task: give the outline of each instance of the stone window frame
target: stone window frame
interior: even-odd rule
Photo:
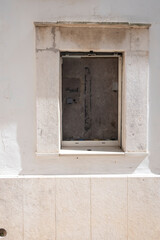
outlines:
[[[37,74],[37,99],[36,103],[37,115],[37,148],[36,152],[37,156],[59,156],[67,154],[72,155],[119,155],[127,153],[139,153],[144,154],[148,153],[148,89],[149,71],[148,60],[149,38],[149,24],[109,23],[63,23],[35,23],[36,33],[36,52]],[[102,151],[89,152],[85,151],[75,151],[72,149],[65,151],[61,149],[61,105],[60,101],[61,97],[61,70],[60,51],[87,52],[91,51],[106,52],[123,52],[122,87],[122,152],[115,149],[107,148]]]

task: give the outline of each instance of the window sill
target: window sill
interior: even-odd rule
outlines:
[[[43,160],[47,159],[49,160],[61,157],[62,156],[107,156],[114,156],[133,157],[144,157],[148,156],[149,153],[147,152],[124,152],[121,148],[117,147],[62,147],[64,148],[60,149],[59,153],[37,153],[36,151],[36,155],[37,159]],[[87,150],[87,149],[91,149],[92,150]]]
[[[111,147],[107,146],[109,147],[64,147],[60,150],[59,154],[60,156],[67,155],[83,155],[87,156],[94,155],[94,156],[99,155],[111,155],[115,156],[120,155],[124,155],[124,153],[120,147]]]

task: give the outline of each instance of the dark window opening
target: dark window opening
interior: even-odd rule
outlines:
[[[62,141],[107,141],[118,140],[118,72],[119,56],[114,54],[108,53],[107,54],[103,53],[97,54],[92,52],[88,53],[60,53],[63,60],[62,69]]]

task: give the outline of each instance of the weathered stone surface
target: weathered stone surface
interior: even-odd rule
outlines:
[[[91,222],[92,240],[100,240],[98,239],[104,240],[108,239],[121,240],[127,240],[127,178],[92,178],[91,181]]]
[[[59,62],[58,53],[51,51],[45,50],[47,51],[38,51],[37,56],[37,79],[38,77],[37,84],[37,120],[38,118],[37,125],[37,151],[41,153],[46,152],[52,152],[56,153],[59,149],[59,126],[60,122],[58,117],[59,107]]]
[[[126,116],[125,119],[125,124],[124,126],[126,135],[124,136],[126,139],[126,151],[139,152],[143,152],[147,151],[147,114],[148,92],[148,52],[142,52],[140,53],[126,53],[125,58],[126,65],[125,72],[125,93],[126,97],[124,105],[125,112]]]
[[[160,178],[158,177],[154,178],[148,177],[150,178],[144,177],[146,178],[129,178],[128,181],[128,239],[131,240],[159,240],[160,238]]]
[[[149,33],[148,29],[131,29],[131,51],[148,51],[149,47]]]
[[[52,27],[38,27],[40,28],[36,28],[36,48],[39,49],[44,50],[49,49],[53,47],[54,40],[53,29]]]
[[[79,240],[83,239],[88,240],[110,239],[119,240],[152,240],[159,240],[160,228],[160,177],[109,177],[104,177],[90,178],[84,177],[80,178],[76,177],[40,177],[0,179],[0,228],[6,229],[7,233],[5,239],[10,240],[16,239],[19,240],[45,240],[61,240],[66,239],[70,240],[74,239]]]
[[[91,51],[89,50],[98,51],[126,51],[130,49],[130,33],[128,29],[119,29],[87,28],[78,28],[72,27],[74,28],[68,28],[62,27],[56,30],[56,45],[58,49],[62,49],[65,51]]]
[[[59,240],[86,240],[90,240],[90,179],[86,178],[66,178],[61,179],[56,179],[56,239]]]
[[[38,240],[36,239],[43,240],[45,239],[50,240],[54,240],[55,238],[55,179],[43,178],[33,178],[29,179],[23,179],[23,184],[24,206],[24,240]]]
[[[7,232],[7,236],[3,239],[10,240],[16,239],[19,240],[23,240],[23,236],[24,232],[23,227],[23,190],[22,179],[17,179],[8,178],[4,179],[0,179],[0,228],[4,228]]]

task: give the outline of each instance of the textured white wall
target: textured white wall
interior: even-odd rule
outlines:
[[[107,163],[105,159],[100,159],[100,167],[102,166],[104,172],[109,173],[150,173],[151,170],[154,173],[160,173],[160,167],[159,155],[160,151],[160,115],[159,98],[160,82],[159,78],[160,74],[160,63],[159,59],[160,51],[160,2],[157,0],[143,0],[139,1],[123,0],[92,0],[85,1],[71,0],[61,0],[57,1],[49,0],[1,0],[0,5],[0,102],[0,174],[42,174],[63,173],[70,173],[70,166],[74,163],[76,169],[75,173],[79,173],[88,168],[90,173],[94,172],[94,157],[91,162],[86,162],[85,158],[82,158],[81,165],[76,164],[76,162],[68,159],[66,161],[59,161],[57,166],[56,160],[36,160],[35,156],[36,142],[36,110],[35,106],[36,92],[36,75],[35,52],[35,30],[33,22],[51,21],[105,21],[151,23],[150,34],[150,59],[150,77],[149,96],[150,100],[149,111],[149,157],[142,161],[132,158],[122,162],[120,159],[111,158]],[[104,161],[106,167],[104,168]]]

